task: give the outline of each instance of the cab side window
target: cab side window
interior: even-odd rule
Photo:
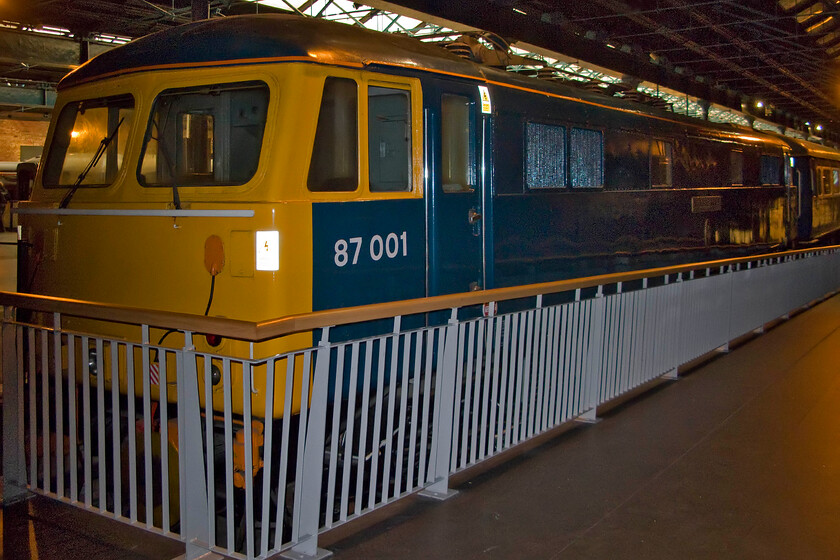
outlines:
[[[307,185],[310,191],[321,192],[355,191],[358,186],[358,88],[355,80],[344,78],[328,77],[325,82],[316,131],[315,141],[307,181]]]
[[[370,192],[404,192],[411,190],[411,108],[410,91],[386,87],[368,86],[368,139]]]
[[[474,125],[471,116],[472,101],[468,97],[451,94],[443,94],[441,100],[442,181],[442,190],[448,193],[473,191],[476,183],[475,162],[475,148],[472,140],[474,136],[473,129]]]

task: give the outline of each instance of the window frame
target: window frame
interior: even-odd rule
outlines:
[[[440,161],[441,171],[441,189],[444,194],[474,193],[478,185],[478,144],[477,135],[478,119],[476,115],[476,101],[474,97],[461,93],[446,91],[440,95],[441,125],[440,141],[441,145],[441,157]],[[444,148],[447,137],[444,133],[444,116],[445,98],[458,98],[466,101],[467,132],[466,159],[467,185],[462,185],[458,183],[446,183],[444,176],[448,153]],[[460,189],[446,188],[451,185],[459,185]]]
[[[300,192],[303,197],[315,201],[366,200],[375,199],[404,199],[423,198],[425,190],[423,167],[424,131],[423,99],[420,80],[416,78],[378,74],[372,72],[340,68],[315,68],[308,81],[307,90],[318,94],[311,103],[306,122],[308,132],[306,142],[301,142],[301,160],[305,162],[301,173]],[[307,186],[307,176],[312,160],[317,120],[319,116],[324,84],[327,77],[346,78],[354,80],[358,88],[357,118],[359,187],[352,191],[310,191]],[[371,191],[369,178],[368,87],[380,87],[404,90],[409,93],[410,103],[411,135],[409,180],[411,185],[409,190],[401,191]]]
[[[758,187],[776,187],[784,185],[784,172],[781,166],[783,165],[783,156],[770,153],[759,153],[759,168]],[[775,160],[776,182],[770,183],[764,182],[764,162],[770,159]]]
[[[71,183],[61,183],[60,179],[72,140],[68,140],[67,146],[63,149],[60,162],[55,159],[58,155],[55,150],[60,148],[57,135],[60,121],[64,112],[74,105],[78,106],[85,103],[102,102],[101,107],[111,107],[106,104],[109,100],[116,102],[123,99],[132,101],[130,108],[133,114],[119,125],[116,148],[119,153],[119,136],[125,133],[126,137],[121,155],[122,161],[114,172],[111,179],[103,183],[82,183],[77,187],[100,189],[108,188],[117,183],[121,175],[125,173],[131,157],[131,146],[135,133],[135,122],[138,117],[138,100],[136,96],[129,92],[100,96],[85,96],[66,102],[60,109],[56,123],[51,130],[44,156],[44,166],[42,184],[45,189],[63,189],[72,188],[77,180],[78,173]],[[55,182],[50,182],[53,166],[59,166],[56,171],[59,179]],[[86,160],[82,171],[92,159],[95,152],[91,152]],[[110,154],[106,151],[100,160],[107,163]],[[79,114],[78,109],[72,125],[75,125]],[[109,129],[106,134],[114,132]]]
[[[674,139],[668,139],[656,136],[651,136],[649,144],[648,154],[649,176],[650,188],[653,190],[674,189],[674,153],[675,143]],[[654,146],[660,143],[667,148],[665,158],[667,162],[667,176],[671,181],[667,183],[654,183],[654,157],[653,150]]]
[[[213,80],[209,78],[196,82],[172,84],[167,84],[156,91],[148,110],[147,121],[137,158],[136,177],[138,183],[142,189],[172,189],[174,185],[179,191],[188,190],[195,193],[210,192],[214,189],[242,189],[260,175],[261,171],[265,164],[265,156],[266,146],[270,137],[272,113],[272,106],[275,102],[276,94],[269,80],[261,76],[248,77],[243,76],[238,79],[233,79],[226,81]],[[245,181],[233,181],[207,184],[190,182],[184,183],[177,180],[169,183],[151,184],[145,179],[143,172],[144,159],[152,134],[155,113],[160,99],[165,94],[181,91],[187,93],[217,86],[233,86],[250,84],[264,90],[267,95],[265,106],[265,120],[262,125],[262,131],[256,163],[253,173]],[[181,125],[178,121],[174,126],[179,130]],[[176,138],[176,143],[180,142],[181,138]],[[214,149],[216,143],[214,130]],[[177,160],[173,165],[177,167]]]
[[[567,190],[570,189],[569,162],[570,143],[569,132],[570,126],[566,123],[561,123],[542,120],[531,120],[523,119],[522,137],[523,147],[522,151],[523,155],[522,164],[522,179],[525,192],[547,192]],[[528,154],[529,140],[528,129],[529,125],[561,129],[563,140],[562,183],[556,186],[530,186],[528,182]]]
[[[567,127],[567,155],[566,159],[567,171],[567,180],[568,188],[573,191],[591,191],[604,190],[606,177],[605,166],[606,162],[605,157],[605,130],[601,127],[594,127],[588,126],[585,124],[572,124]],[[580,130],[588,132],[598,132],[600,139],[600,176],[598,185],[590,185],[584,186],[574,185],[574,179],[571,168],[572,164],[572,138],[574,130]]]

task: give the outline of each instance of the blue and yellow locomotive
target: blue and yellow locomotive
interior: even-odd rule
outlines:
[[[202,21],[148,36],[94,58],[62,80],[44,157],[30,200],[19,207],[23,238],[33,247],[21,279],[24,292],[255,321],[311,311],[508,286],[762,251],[831,233],[839,224],[834,194],[840,192],[836,150],[749,130],[687,118],[637,103],[485,66],[413,39],[294,16],[244,16]],[[208,337],[199,347],[247,355],[245,344]],[[312,343],[308,334],[257,351],[263,355]]]

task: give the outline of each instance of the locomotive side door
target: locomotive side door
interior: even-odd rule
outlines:
[[[445,83],[433,96],[426,113],[426,146],[431,164],[428,168],[428,198],[429,242],[428,295],[437,295],[479,290],[487,287],[485,240],[489,238],[488,228],[490,224],[485,207],[486,174],[490,172],[485,156],[487,145],[485,137],[489,132],[490,119],[489,94],[484,86]]]

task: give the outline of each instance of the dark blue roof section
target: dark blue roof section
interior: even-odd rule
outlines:
[[[107,76],[145,68],[217,63],[221,65],[245,61],[291,57],[311,58],[313,62],[365,65],[380,62],[465,75],[480,78],[480,73],[476,65],[449,53],[443,49],[408,37],[382,33],[337,23],[291,15],[247,15],[212,19],[192,23],[149,35],[95,57],[64,78],[58,87],[63,88]]]

